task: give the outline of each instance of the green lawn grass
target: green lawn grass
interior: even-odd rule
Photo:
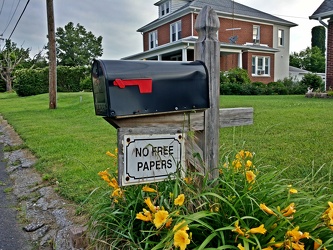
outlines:
[[[112,153],[116,146],[116,130],[101,117],[95,115],[94,111],[92,93],[58,93],[58,107],[55,111],[48,108],[48,94],[29,97],[19,98],[14,94],[0,93],[0,113],[15,129],[23,139],[26,145],[39,159],[36,168],[44,175],[51,176],[52,180],[59,182],[59,193],[79,203],[84,201],[95,188],[103,185],[96,173],[109,167],[114,168],[113,159],[105,154],[109,149]],[[316,169],[324,165],[329,172],[333,159],[333,99],[308,99],[303,96],[221,96],[221,107],[254,107],[254,125],[234,128],[224,128],[220,130],[220,148],[221,155],[234,149],[247,149],[255,152],[261,164],[274,166],[283,169],[288,167],[288,177],[303,178],[301,177],[314,173]]]
[[[275,166],[281,169],[288,168],[288,177],[299,177],[310,174],[323,165],[329,169],[333,161],[333,99],[328,99],[306,98],[303,96],[221,96],[221,107],[254,107],[254,124],[251,126],[221,129],[220,144],[225,152],[232,147],[240,148],[242,145],[246,148],[256,153],[257,157],[261,159],[262,163]]]

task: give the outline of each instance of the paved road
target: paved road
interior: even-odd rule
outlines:
[[[7,173],[5,170],[6,165],[3,159],[3,146],[4,145],[0,144],[0,250],[30,250],[31,248],[25,236],[21,226],[17,223],[17,213],[15,210],[16,205],[16,201],[12,194],[9,192],[11,187],[11,182]]]

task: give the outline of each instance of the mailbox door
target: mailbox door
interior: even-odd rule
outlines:
[[[199,61],[191,62],[129,61],[109,60],[98,60],[100,71],[104,74],[98,78],[101,86],[104,82],[106,90],[102,93],[98,93],[95,97],[95,104],[98,103],[99,94],[101,95],[105,93],[108,96],[103,96],[103,100],[107,100],[108,104],[107,116],[119,118],[140,115],[145,115],[203,109],[209,108],[209,100],[207,70],[203,64]]]

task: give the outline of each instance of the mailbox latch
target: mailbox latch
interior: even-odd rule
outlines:
[[[125,86],[138,86],[139,88],[140,93],[143,94],[152,93],[152,79],[150,78],[144,78],[140,79],[115,79],[113,83],[115,85],[113,86],[118,86],[120,88],[125,88]]]

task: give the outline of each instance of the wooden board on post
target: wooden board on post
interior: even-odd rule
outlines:
[[[204,62],[208,70],[209,86],[210,108],[205,111],[205,123],[204,130],[197,133],[197,137],[200,138],[199,146],[202,150],[203,154],[203,160],[205,164],[206,173],[209,174],[210,179],[214,179],[218,177],[219,145],[219,101],[220,69],[220,44],[217,38],[217,32],[220,26],[219,18],[214,10],[209,6],[205,6],[200,12],[196,20],[195,28],[199,35],[198,40],[195,44],[195,59]]]

